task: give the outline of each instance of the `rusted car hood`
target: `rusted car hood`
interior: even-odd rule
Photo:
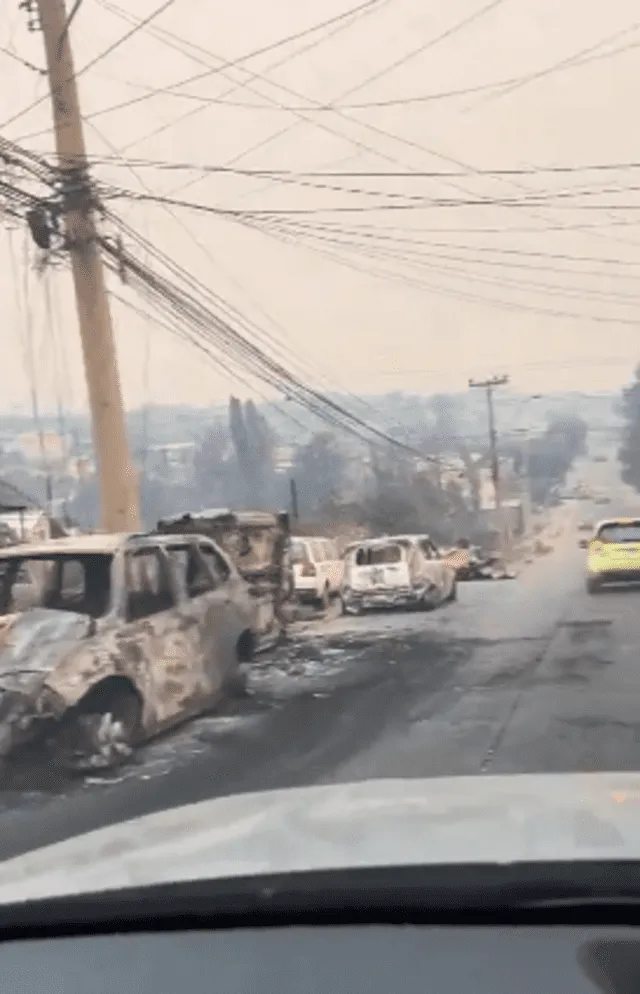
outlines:
[[[593,860],[638,860],[640,856],[640,775],[636,773],[548,774],[377,780],[235,795],[201,802],[148,815],[48,846],[0,863],[0,905],[11,902],[155,884],[261,874],[346,868],[462,864],[470,862],[489,864]]]
[[[38,608],[33,608],[21,614],[0,616],[0,689],[15,689],[29,683],[31,677],[38,678],[50,673],[69,652],[77,642],[88,634],[90,627],[90,617],[74,613]]]

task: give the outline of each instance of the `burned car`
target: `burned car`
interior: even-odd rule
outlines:
[[[255,608],[246,585],[226,555],[209,539],[199,536],[87,535],[0,549],[0,760],[35,740],[48,746],[62,766],[80,769],[111,765],[140,742],[196,714],[211,709],[226,691],[236,692],[242,683],[240,663],[250,659],[253,649],[253,617]]]
[[[430,609],[457,597],[457,582],[454,568],[443,561],[435,545],[427,535],[401,535],[368,540],[351,544],[345,551],[344,577],[341,592],[343,612],[353,614],[375,608],[418,607]]]
[[[255,633],[259,639],[280,635],[292,619],[295,607],[295,595],[291,547],[290,517],[286,512],[244,511],[233,511],[226,509],[212,509],[161,520],[157,525],[158,534],[202,534],[210,537],[225,551],[247,583],[256,606]]]

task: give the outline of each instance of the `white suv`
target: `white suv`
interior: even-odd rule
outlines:
[[[291,547],[296,597],[301,601],[319,604],[326,610],[331,598],[339,594],[344,570],[344,563],[339,555],[335,542],[326,538],[304,537],[293,537]]]

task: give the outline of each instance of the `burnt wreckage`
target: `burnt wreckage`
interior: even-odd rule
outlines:
[[[295,609],[295,591],[291,550],[291,537],[290,518],[287,512],[233,511],[226,509],[210,509],[164,519],[157,523],[158,534],[198,534],[208,536],[224,550],[248,585],[250,593],[256,604],[255,632],[259,639],[282,636],[293,618]]]
[[[256,606],[234,565],[214,542],[200,535],[81,535],[79,536],[0,549],[0,761],[5,759],[32,741],[51,746],[55,757],[67,768],[83,769],[108,766],[129,754],[136,744],[196,714],[212,709],[225,693],[236,691],[241,682],[241,665],[253,654]]]

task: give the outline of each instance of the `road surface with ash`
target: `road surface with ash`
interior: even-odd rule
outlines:
[[[0,859],[105,824],[174,805],[228,793],[374,777],[619,769],[640,769],[640,590],[617,590],[589,598],[584,589],[584,552],[578,549],[578,519],[632,510],[633,499],[618,486],[615,503],[606,509],[573,502],[555,511],[554,551],[524,568],[517,580],[460,584],[458,601],[433,612],[378,615],[307,622],[297,627],[288,646],[252,665],[249,697],[216,717],[203,718],[142,750],[133,763],[118,773],[73,784],[47,784],[32,771],[0,795]],[[596,467],[611,490],[613,467]]]

